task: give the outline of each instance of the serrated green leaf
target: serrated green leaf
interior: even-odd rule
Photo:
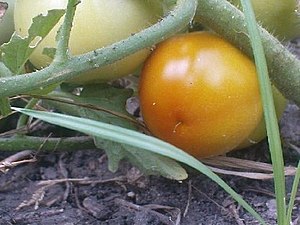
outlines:
[[[94,137],[96,147],[106,150],[109,161],[109,170],[115,172],[118,168],[120,160],[126,159],[145,173],[151,175],[161,175],[168,178],[178,180],[182,180],[187,178],[187,174],[183,168],[177,163],[175,161],[157,154],[144,151],[141,151],[137,148],[130,146],[109,141],[98,137]],[[80,96],[63,92],[54,92],[49,95],[58,97],[60,95],[77,103],[90,104],[88,105],[98,106],[108,111],[110,111],[124,115],[129,116],[129,115],[125,109],[126,100],[132,95],[133,91],[129,89],[119,89],[107,84],[99,84],[93,85],[84,86]],[[102,111],[95,110],[88,108],[65,104],[60,102],[50,101],[52,102],[47,101],[50,105],[63,112],[70,115],[74,115],[124,127],[129,129],[136,130],[136,128],[130,121]]]
[[[154,152],[142,151],[135,147],[110,141],[97,137],[95,137],[95,145],[99,148],[104,149],[108,157],[109,163],[109,169],[114,173],[118,168],[119,163],[123,158],[129,161],[135,166],[148,175],[160,175],[165,177],[169,179],[178,180],[185,180],[188,176],[185,170],[175,161],[169,158],[153,153]]]
[[[94,137],[94,141],[97,148],[103,149],[105,151],[108,158],[108,167],[110,171],[115,172],[118,170],[120,161],[126,157],[126,151],[123,150],[120,144],[108,141],[100,138]]]
[[[74,94],[67,93],[61,92],[54,92],[48,96],[52,96],[59,97],[61,93],[61,96],[70,100],[76,103],[85,104],[96,107],[103,110],[97,110],[90,108],[82,107],[51,101],[52,102],[47,101],[48,104],[63,112],[67,114],[72,115],[78,116],[116,125],[133,130],[137,130],[136,124],[129,120],[122,117],[123,116],[134,119],[125,109],[126,101],[128,98],[132,96],[133,91],[129,89],[124,89],[116,88],[110,85],[106,84],[99,84],[95,85],[84,86],[82,91],[79,96]]]
[[[1,54],[0,56],[2,61],[14,74],[18,74],[22,72],[24,65],[33,51],[35,47],[31,46],[32,42],[38,39],[43,39],[52,29],[57,23],[64,14],[66,10],[60,10],[56,9],[54,10],[50,10],[46,16],[40,15],[34,18],[33,17],[33,22],[28,32],[28,37],[22,38],[15,33],[13,35],[9,43],[6,43],[0,47]]]
[[[6,67],[4,63],[0,61],[0,78],[4,77],[8,77],[12,75],[12,72]]]

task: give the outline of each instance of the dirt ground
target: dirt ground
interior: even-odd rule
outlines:
[[[82,224],[129,225],[153,225],[166,224],[199,225],[203,224],[210,225],[259,224],[252,216],[247,213],[239,206],[217,185],[204,176],[188,168],[190,178],[181,182],[169,180],[161,177],[145,177],[127,162],[123,162],[118,172],[113,174],[107,170],[107,159],[103,151],[95,149],[78,151],[66,152],[39,153],[37,162],[21,165],[12,169],[5,174],[0,174],[0,225],[14,224],[25,225],[51,225],[55,224],[68,225]],[[245,198],[262,216],[270,224],[276,224],[275,215],[275,201],[272,180],[266,180],[262,181],[233,176],[222,176],[226,182]],[[281,129],[285,152],[286,165],[296,165],[299,158],[300,136],[300,109],[294,105],[289,105],[281,122]],[[254,147],[234,154],[237,157],[241,157],[269,161],[269,155],[266,142],[262,142]],[[300,198],[298,194],[293,216],[294,224],[300,224]],[[13,153],[3,152],[0,155],[0,161]],[[290,176],[287,180],[287,188],[290,189],[292,182]]]

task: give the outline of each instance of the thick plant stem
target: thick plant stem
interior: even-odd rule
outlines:
[[[68,49],[70,34],[72,26],[72,24],[76,9],[76,7],[78,4],[78,0],[69,0],[68,3],[66,13],[64,20],[64,22],[60,28],[57,34],[57,48],[53,63],[61,63],[65,62],[68,58]]]
[[[20,116],[17,123],[16,129],[19,129],[25,127],[27,125],[28,119],[29,117],[26,115],[23,114],[21,115]],[[31,109],[36,105],[39,100],[40,99],[34,98],[32,98],[28,103],[25,108],[30,109]]]
[[[226,0],[198,0],[199,3],[195,19],[200,21],[234,44],[242,49],[245,53],[251,57],[253,57],[252,49],[251,47],[245,20],[243,13],[233,6]],[[282,93],[286,97],[300,105],[300,61],[285,48],[277,39],[272,36],[264,29],[260,27],[260,31],[268,65],[271,80]]]
[[[10,151],[14,152],[17,151],[21,151],[25,149],[32,150],[37,150],[41,148],[42,151],[68,150],[72,150],[91,149],[96,148],[92,138],[87,136],[74,137],[58,138],[51,138],[39,137],[27,136],[19,136],[4,138],[0,138],[0,151]]]
[[[2,116],[4,117],[10,114],[11,112],[10,103],[8,97],[0,97],[0,117]],[[3,64],[5,63],[0,62],[0,78],[3,77],[7,76],[12,75],[10,70]]]
[[[82,55],[73,57],[63,63],[55,64],[57,63],[52,64],[48,67],[42,70],[32,73],[25,74],[2,78],[0,80],[0,97],[6,97],[28,92],[43,87],[62,82],[68,79],[74,78],[80,74],[80,73],[112,63],[146,47],[149,47],[183,29],[193,19],[197,5],[197,0],[178,0],[178,4],[174,8],[167,16],[157,23],[150,27],[121,41],[104,48],[98,49]]]
[[[0,98],[0,116],[4,116],[3,117],[7,116],[12,112],[10,107],[10,103],[8,97],[4,97]]]

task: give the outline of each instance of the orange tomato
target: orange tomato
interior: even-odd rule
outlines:
[[[175,36],[159,44],[146,61],[142,71],[139,90],[141,109],[145,124],[153,135],[174,145],[199,158],[214,156],[225,153],[235,148],[250,135],[262,118],[262,109],[257,76],[255,66],[251,60],[238,49],[220,37],[210,32],[196,32]]]
[[[235,149],[242,149],[248,147],[261,141],[266,138],[267,134],[265,120],[263,116],[260,122],[252,133]],[[282,116],[287,105],[287,101],[283,95],[273,86],[272,85],[272,90],[273,94],[275,107],[276,111],[277,118],[280,119]]]

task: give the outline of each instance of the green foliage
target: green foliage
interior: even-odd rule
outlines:
[[[141,151],[147,151],[165,156],[183,163],[199,171],[217,183],[227,192],[242,206],[249,212],[262,224],[266,224],[257,212],[238,194],[219,177],[206,166],[198,160],[181,150],[172,145],[171,145],[156,138],[142,134],[138,132],[105,123],[84,118],[75,117],[67,115],[54,113],[31,110],[27,109],[13,108],[14,110],[56,125],[75,130],[100,138],[117,143],[128,145],[132,147],[137,148]]]
[[[133,130],[138,130],[137,123],[134,123],[135,119],[129,115],[125,109],[126,100],[132,96],[133,91],[129,89],[122,89],[113,87],[107,84],[94,85],[84,86],[79,95],[71,94],[68,92],[61,92],[57,91],[49,94],[57,99],[63,98],[68,101],[64,102],[53,101],[46,100],[47,104],[68,115],[73,115],[98,121],[119,126]],[[94,136],[95,144],[99,148],[106,151],[109,161],[109,169],[114,172],[118,169],[119,162],[124,159],[128,160],[140,169],[145,173],[151,175],[161,175],[168,178],[178,180],[182,180],[187,178],[187,175],[184,169],[176,162],[166,157],[140,150],[139,148],[106,140],[100,137]],[[78,105],[71,105],[67,103],[68,102],[75,102]],[[92,106],[90,108],[85,106]],[[81,108],[78,104],[81,104]]]
[[[253,49],[254,57],[259,79],[263,106],[268,138],[269,147],[271,155],[274,177],[274,183],[276,199],[277,209],[277,221],[278,225],[285,225],[290,224],[291,220],[291,208],[294,200],[292,196],[289,207],[287,212],[286,207],[286,198],[285,181],[284,168],[283,151],[281,145],[280,135],[277,120],[274,103],[272,92],[271,83],[268,75],[268,71],[267,64],[262,41],[255,19],[255,16],[250,2],[246,0],[241,0],[247,22],[247,27],[249,31],[251,45]],[[298,186],[299,178],[299,164],[298,167],[297,174],[296,174],[292,193],[295,193],[295,186]]]
[[[72,95],[72,87],[69,91],[57,90],[45,96],[41,96],[44,102],[67,115],[45,112],[41,112],[28,109],[14,109],[23,113],[57,125],[76,130],[93,136],[97,147],[105,150],[109,159],[109,169],[113,171],[117,170],[120,161],[124,159],[128,160],[147,174],[161,175],[171,179],[180,180],[187,178],[186,172],[176,160],[189,166],[208,176],[225,190],[241,205],[257,219],[261,224],[265,224],[262,218],[231,188],[219,177],[198,160],[169,144],[150,136],[145,135],[138,131],[138,123],[125,110],[126,99],[132,95],[132,91],[127,89],[118,89],[108,85],[93,85],[83,87],[80,92]],[[25,63],[34,49],[35,41],[46,36],[52,28],[64,14],[65,10],[57,10],[49,11],[48,15],[36,17],[29,31],[29,36],[23,39],[16,35],[12,37],[11,42],[0,47],[0,98],[0,109],[3,114],[8,114],[10,110],[8,96],[32,92],[37,88],[43,88],[72,78],[81,72],[93,69],[93,65],[102,66],[115,61],[138,50],[152,45],[183,29],[191,20],[194,15],[197,5],[196,0],[164,0],[168,10],[173,9],[160,22],[145,30],[111,46],[96,50],[77,57],[65,57],[67,52],[65,48],[69,37],[58,38],[61,48],[57,47],[63,58],[58,64],[52,64],[47,68],[31,74],[16,75],[24,72],[23,68]],[[197,0],[200,3],[198,17],[205,17],[204,21],[213,28],[226,37],[231,36],[225,32],[233,30],[232,39],[245,41],[240,46],[252,53],[249,47],[248,33],[245,29],[245,21],[237,11],[225,0]],[[277,85],[284,84],[289,91],[289,96],[299,103],[299,61],[294,58],[271,36],[260,29],[268,57],[275,60],[271,65],[276,67],[276,72],[280,77],[284,73],[284,83],[275,79]],[[284,213],[278,213],[281,221],[283,216],[290,218],[293,203],[300,176],[299,165],[295,180],[288,212],[279,204]],[[284,185],[280,172],[282,165],[278,165],[279,178],[275,180],[277,188],[281,191],[276,193],[279,199],[283,198],[284,187],[280,190],[280,186]],[[71,27],[72,21],[71,7],[66,12],[69,16],[64,23],[65,32]],[[44,53],[55,59],[56,49],[45,49]],[[274,164],[282,162],[282,157],[276,149]],[[231,27],[220,26],[221,22],[232,21]],[[216,16],[211,10],[219,10],[220,15]],[[69,0],[70,5],[75,4],[77,0]],[[275,124],[271,120],[267,118],[269,124]],[[282,64],[276,63],[277,59],[281,60]],[[22,136],[22,142],[26,140],[26,136]],[[285,67],[292,72],[286,73]],[[268,105],[265,111],[271,111]]]
[[[135,123],[135,119],[126,111],[125,107],[127,99],[132,96],[133,91],[129,89],[124,89],[112,87],[111,85],[105,84],[99,84],[95,85],[84,86],[79,94],[73,94],[69,92],[61,91],[55,91],[49,94],[50,98],[51,97],[61,98],[68,102],[52,101],[43,100],[53,107],[62,112],[66,114],[78,116],[104,122],[110,124],[112,124],[135,130],[137,130],[137,123]],[[72,102],[77,103],[74,105],[66,104]],[[84,107],[80,107],[81,104]]]
[[[140,169],[144,173],[147,175],[158,175],[163,176],[169,179],[178,180],[185,180],[188,176],[186,172],[176,161],[169,158],[152,152],[144,151],[140,148],[105,140],[99,137],[95,137],[95,143],[98,148],[104,149],[108,157],[109,163],[109,168],[112,172],[116,172],[119,164],[121,160],[125,159],[129,161],[133,165]],[[159,150],[156,151],[159,152]]]
[[[292,221],[292,213],[294,206],[294,202],[295,204],[296,197],[298,190],[300,179],[300,161],[299,159],[295,176],[290,196],[289,203],[286,216],[287,216],[286,222],[287,221]]]
[[[24,72],[24,66],[26,62],[36,46],[52,29],[64,14],[66,10],[50,10],[46,16],[40,15],[34,18],[31,26],[28,32],[28,37],[22,38],[16,34],[13,35],[9,43],[7,43],[1,46],[0,51],[1,52],[0,59],[12,73],[17,74]]]

